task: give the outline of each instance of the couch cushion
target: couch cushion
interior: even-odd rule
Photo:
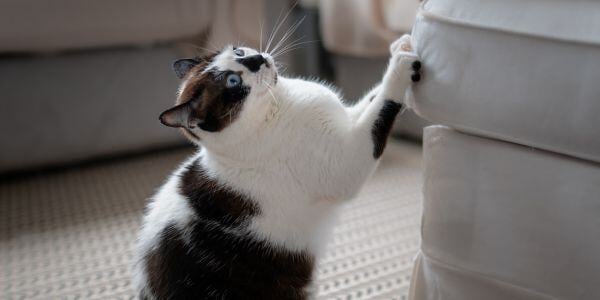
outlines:
[[[207,0],[110,0],[96,1],[62,0],[45,1],[35,0],[3,0],[0,6],[0,52],[30,52],[51,51],[120,45],[134,45],[167,41],[199,34],[208,28],[211,21],[211,1]]]
[[[532,151],[529,147],[465,134],[440,126],[425,128],[424,145],[424,208],[422,228],[422,262],[416,266],[417,275],[413,281],[413,299],[440,299],[434,295],[444,295],[448,299],[600,299],[600,287],[597,282],[600,277],[600,215],[600,165],[583,160],[544,151]]]
[[[600,162],[600,134],[598,118],[600,114],[600,25],[600,2],[561,0],[497,0],[493,1],[443,0],[428,0],[423,5],[413,29],[415,47],[425,64],[424,81],[414,89],[416,98],[415,109],[420,115],[435,122],[449,125],[464,131],[545,149]]]

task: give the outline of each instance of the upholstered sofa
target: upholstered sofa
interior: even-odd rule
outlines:
[[[412,32],[416,49],[424,64],[423,81],[414,89],[415,99],[414,108],[419,115],[440,126],[427,127],[424,138],[424,210],[422,222],[422,244],[413,273],[410,300],[435,299],[600,299],[600,150],[600,3],[596,1],[516,0],[473,1],[461,0],[429,0],[422,3]]]

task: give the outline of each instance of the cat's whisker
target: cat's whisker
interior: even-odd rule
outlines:
[[[265,80],[261,80],[261,82],[267,86],[269,88],[273,87]]]
[[[304,15],[300,20],[297,21],[293,24],[288,29],[281,38],[279,42],[276,44],[272,51],[273,52],[275,52],[294,34],[306,18]]]
[[[272,98],[275,103],[277,100],[272,90],[272,88],[268,88],[268,91]]]
[[[228,110],[225,114],[224,114],[219,118],[223,118],[227,116],[228,116],[231,123],[232,119],[232,114],[235,109],[237,109],[236,105],[235,107],[234,105],[232,108]]]
[[[296,6],[297,6],[298,2],[296,1],[290,8],[281,21],[279,23],[279,17],[277,18],[277,22],[276,27],[275,27],[267,45],[265,52],[269,53],[269,48],[271,45],[272,41],[273,41],[282,25],[284,24],[289,16]]]
[[[285,74],[287,72],[288,68],[287,66],[283,66],[281,67],[279,72],[283,74]]]
[[[306,37],[303,35],[293,40],[288,44],[280,49],[276,51],[273,51],[273,55],[277,56],[278,55],[282,52],[292,47],[306,43],[317,42],[318,40],[303,41],[303,39]]]
[[[262,19],[259,23],[259,31],[260,29],[259,38],[259,53],[262,53],[263,45],[263,22]]]
[[[304,38],[304,36],[303,36],[294,40],[287,45],[281,49],[280,49],[277,51],[273,52],[272,56],[276,57],[280,55],[280,53],[294,46]]]
[[[267,90],[271,96],[274,102],[278,101],[277,100],[272,90],[273,88],[269,83],[263,80],[263,83],[267,86]]]
[[[265,53],[266,51],[268,54],[268,50],[272,41],[274,34],[274,29],[278,26],[283,10],[280,10],[279,14],[275,22],[275,25],[269,33],[267,37],[267,44],[265,49]]]
[[[278,72],[281,73],[285,73],[287,71],[288,67],[288,65],[283,63],[277,62],[276,62],[275,66]]]
[[[318,42],[318,40],[310,40],[312,41],[307,41],[299,42],[295,44],[291,45],[285,49],[284,49],[273,55],[273,58],[275,58],[289,52],[302,48],[302,44],[303,45],[310,43]]]
[[[215,53],[221,50],[222,48],[222,46],[218,46],[214,44],[209,40],[207,40],[208,45],[207,46],[213,49],[210,53]]]

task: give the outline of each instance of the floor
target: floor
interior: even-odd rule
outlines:
[[[179,149],[31,177],[0,182],[0,299],[133,299],[130,283],[131,248],[135,239],[146,200],[178,163],[191,153],[189,149]],[[421,147],[411,142],[392,142],[388,147],[378,170],[355,201],[345,207],[329,246],[327,255],[320,260],[316,282],[318,286],[318,299],[406,299],[413,258],[418,248],[421,207]]]

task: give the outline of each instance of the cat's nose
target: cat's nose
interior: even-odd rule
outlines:
[[[252,72],[256,72],[260,69],[261,65],[266,63],[266,59],[264,58],[262,54],[257,54],[255,55],[249,56],[241,58],[236,59],[236,61],[240,63],[246,67]]]

